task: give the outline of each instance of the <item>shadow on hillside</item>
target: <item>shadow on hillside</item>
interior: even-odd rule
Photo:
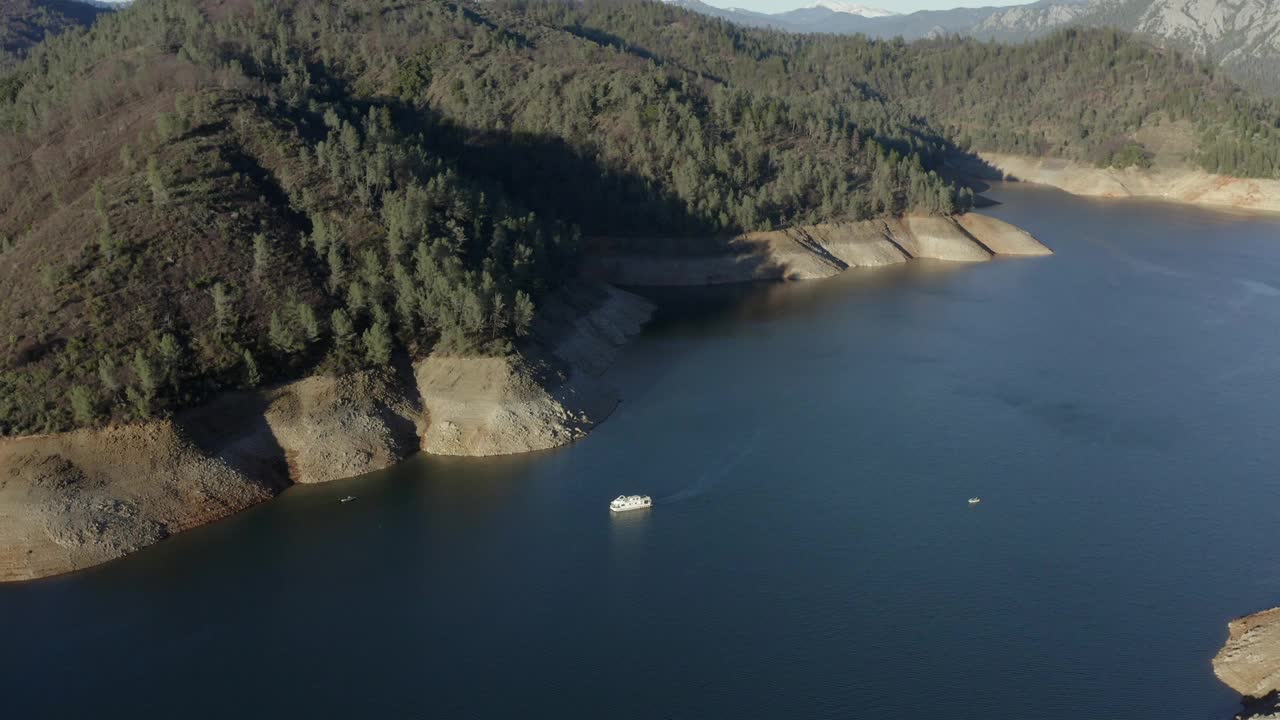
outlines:
[[[606,253],[637,253],[686,257],[733,255],[753,271],[767,272],[770,260],[756,248],[733,241],[736,235],[714,228],[707,218],[696,215],[675,193],[649,179],[605,164],[554,135],[474,129],[454,124],[427,110],[400,104],[395,111],[398,117],[413,117],[426,128],[435,128],[431,136],[435,151],[456,164],[463,178],[482,188],[491,187],[538,217],[556,219],[576,226],[584,234],[581,246],[567,250],[583,255]]]
[[[1019,179],[1006,173],[974,153],[961,150],[953,147],[947,151],[941,174],[943,178],[958,185],[969,188],[975,195],[974,205],[978,208],[989,207],[1001,204],[981,194],[990,190],[993,182],[1006,181],[1015,182]]]
[[[572,35],[597,44],[608,47],[658,65],[668,65],[679,69],[684,72],[718,83],[725,83],[721,77],[691,68],[683,64],[658,55],[641,46],[629,42],[621,37],[598,28],[583,26],[566,26],[559,29]]]
[[[291,484],[286,453],[276,440],[264,416],[270,401],[260,393],[246,392],[232,392],[217,397],[210,403],[181,412],[173,420],[187,438],[207,456],[217,458],[247,477],[261,480],[280,490]]]

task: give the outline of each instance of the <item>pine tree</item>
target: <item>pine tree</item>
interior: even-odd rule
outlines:
[[[99,383],[103,391],[109,396],[114,395],[119,389],[119,383],[117,373],[117,367],[115,362],[111,357],[103,356],[98,360],[97,372]]]
[[[263,276],[270,268],[273,258],[273,253],[271,245],[266,236],[262,232],[254,235],[252,240],[253,246],[253,270],[255,278],[260,280]]]
[[[331,318],[331,326],[335,343],[338,348],[349,348],[355,340],[356,331],[354,325],[349,316],[343,309],[337,309],[333,311]]]
[[[375,367],[385,367],[390,363],[393,347],[393,340],[387,324],[383,322],[376,322],[362,335],[368,362]]]
[[[292,322],[281,315],[278,310],[273,310],[270,317],[269,326],[269,339],[272,347],[282,354],[292,354],[300,351],[302,347]]]
[[[245,386],[249,388],[256,388],[261,384],[262,378],[256,361],[250,350],[246,348],[242,354],[242,359],[245,370]]]
[[[176,395],[179,385],[179,377],[182,366],[182,358],[183,352],[177,338],[172,333],[165,333],[161,338],[157,346],[157,353],[160,363],[160,375],[162,382],[168,383],[173,389]]]
[[[161,384],[161,380],[157,375],[151,362],[142,349],[135,350],[133,361],[133,370],[140,389],[146,398],[153,398]]]
[[[535,306],[528,294],[523,291],[517,291],[512,311],[512,324],[514,331],[517,336],[523,337],[529,334],[535,315]]]
[[[91,390],[83,385],[74,385],[69,392],[69,398],[73,413],[74,420],[78,426],[87,427],[95,424],[97,417],[97,409]]]
[[[97,244],[99,252],[106,261],[111,262],[116,258],[117,250],[115,239],[111,231],[110,227],[105,224],[99,230],[97,237]]]
[[[156,157],[152,156],[148,158],[146,172],[146,177],[148,185],[152,194],[153,203],[156,205],[165,205],[169,200],[169,193],[167,185],[159,167]]]
[[[226,333],[234,324],[234,311],[230,294],[222,282],[216,282],[210,291],[216,327],[219,333]]]
[[[303,336],[308,343],[313,343],[319,340],[321,335],[321,331],[320,322],[314,310],[309,304],[300,301],[295,306],[299,326],[301,327]]]
[[[126,387],[126,394],[133,407],[135,416],[141,419],[149,419],[152,415],[156,395],[160,382],[150,361],[142,350],[138,348],[134,355],[132,366],[137,384]]]
[[[329,248],[327,255],[327,263],[329,271],[329,290],[334,293],[343,286],[345,277],[345,263],[341,248],[338,243],[332,243]]]

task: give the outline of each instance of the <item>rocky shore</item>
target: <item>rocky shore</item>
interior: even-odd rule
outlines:
[[[1134,197],[1156,198],[1183,203],[1280,213],[1280,180],[1237,178],[1212,174],[1196,169],[1175,169],[1101,168],[1060,159],[1031,157],[996,153],[981,153],[981,159],[1008,179],[1052,186],[1076,195],[1113,198]]]
[[[553,447],[578,439],[615,409],[618,394],[598,377],[651,314],[652,304],[638,296],[604,285],[564,293],[553,301],[538,341],[520,353],[498,358],[431,356],[413,366],[380,373],[312,377],[256,393],[234,393],[168,420],[112,428],[0,441],[0,581],[32,579],[81,569],[122,556],[184,530],[213,521],[275,496],[291,484],[324,482],[384,469],[419,451],[456,455],[506,454]]]
[[[230,394],[168,420],[105,429],[0,441],[0,581],[26,580],[72,571],[114,559],[182,531],[221,518],[271,498],[292,484],[325,482],[384,469],[417,452],[473,456],[508,454],[557,447],[582,437],[615,409],[620,396],[601,376],[612,365],[623,345],[642,328],[654,309],[647,299],[596,281],[561,292],[542,304],[534,341],[504,357],[459,357],[439,354],[379,373],[312,377],[258,392]],[[1000,255],[1046,255],[1052,252],[1024,231],[998,220],[973,213],[958,217],[918,217],[802,227],[701,241],[671,240],[665,253],[662,239],[599,240],[582,268],[586,277],[622,285],[696,285],[757,280],[795,280],[828,277],[851,267],[874,267],[922,258],[979,263]]]
[[[1244,720],[1280,719],[1280,608],[1273,608],[1231,621],[1228,626],[1228,639],[1212,661],[1215,674],[1221,681],[1243,696],[1244,710],[1235,717]]]
[[[706,285],[764,280],[799,280],[829,277],[852,267],[879,267],[921,258],[957,262],[985,262],[997,256],[1025,256],[1048,255],[1053,252],[1024,230],[994,218],[975,213],[954,217],[910,216],[900,219],[874,220],[852,223],[812,225],[708,240],[692,245],[687,241],[680,242],[681,252],[653,252],[651,248],[678,244],[660,237],[625,241],[602,239],[584,265],[584,274],[603,281],[634,286]]]

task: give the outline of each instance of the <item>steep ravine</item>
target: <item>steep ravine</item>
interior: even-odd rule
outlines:
[[[0,441],[0,581],[26,580],[68,572],[111,560],[190,528],[213,521],[275,496],[291,484],[324,482],[384,469],[419,451],[437,454],[477,456],[517,453],[556,447],[580,438],[615,409],[620,396],[601,376],[612,364],[625,343],[641,329],[654,308],[646,299],[608,285],[589,283],[543,303],[534,342],[514,356],[491,358],[433,355],[409,367],[338,377],[316,376],[259,392],[230,394],[168,420],[105,429]],[[1026,232],[994,219],[971,213],[957,218],[921,217],[802,227],[692,243],[684,238],[662,253],[663,240],[599,241],[583,266],[584,275],[622,285],[698,285],[727,282],[823,278],[853,267],[881,266],[921,258],[966,262],[988,261],[997,255],[1045,255],[1051,252]]]

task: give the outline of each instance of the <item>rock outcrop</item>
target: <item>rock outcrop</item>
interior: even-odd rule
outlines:
[[[638,332],[654,310],[652,304],[638,296],[613,288],[605,288],[603,297],[592,303],[590,310],[577,310],[566,306],[565,297],[544,312],[553,316],[538,333],[548,340],[546,348],[533,348],[519,355],[494,358],[431,356],[415,368],[417,386],[424,403],[428,420],[421,449],[432,454],[481,456],[518,453],[552,448],[580,438],[611,413],[619,401],[617,391],[598,378],[614,362],[620,347]]]
[[[993,253],[961,227],[952,217],[907,217],[899,221],[890,221],[891,233],[895,236],[900,247],[912,258],[925,258],[956,262],[979,262],[991,259]]]
[[[768,280],[797,280],[829,277],[851,267],[873,267],[899,263],[918,258],[960,262],[984,262],[998,255],[1047,255],[1053,252],[1021,229],[994,218],[974,213],[953,217],[913,216],[897,219],[803,226],[774,231],[749,233],[730,238],[696,242],[654,238],[627,241],[600,240],[584,264],[584,274],[621,285],[644,286],[700,285]],[[674,248],[679,250],[654,252],[653,248]]]
[[[295,483],[320,483],[359,475],[391,467],[418,449],[418,439],[426,423],[418,393],[392,377],[370,373],[360,373],[341,377],[319,376],[305,379],[266,394],[267,406],[263,414],[266,424],[287,459],[290,480]]]
[[[61,573],[107,561],[185,530],[226,516],[274,496],[282,486],[283,476],[270,462],[267,448],[238,437],[224,445],[202,445],[177,423],[167,421],[9,441],[0,444],[0,580],[20,580]]]
[[[559,446],[580,438],[615,408],[617,394],[566,364],[556,363],[545,357],[527,357],[475,358],[431,357],[417,367],[417,377],[430,421],[421,442],[423,450],[432,454],[482,456],[526,452]]]
[[[1060,159],[1031,157],[983,152],[980,158],[1009,179],[1052,186],[1077,195],[1101,197],[1149,197],[1185,203],[1273,212],[1280,212],[1280,180],[1238,178],[1216,175],[1193,169],[1155,169],[1151,170],[1100,168]]]
[[[1280,607],[1268,610],[1234,620],[1228,626],[1229,636],[1223,647],[1213,659],[1214,672],[1221,681],[1244,696],[1252,698],[1261,698],[1280,690]]]
[[[974,212],[955,217],[958,224],[988,250],[998,256],[1039,256],[1053,254],[1050,250],[1025,230],[1006,222]]]

